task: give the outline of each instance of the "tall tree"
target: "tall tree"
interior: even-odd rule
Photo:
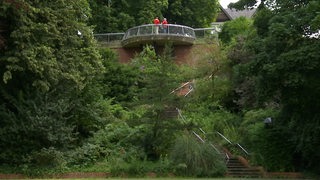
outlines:
[[[90,19],[89,23],[94,26],[94,32],[97,33],[110,33],[123,32],[125,31],[136,24],[136,20],[134,15],[130,14],[130,5],[127,1],[127,0],[116,1],[110,0],[89,0],[90,6],[92,10],[92,16]]]
[[[137,58],[133,60],[133,64],[140,69],[140,76],[139,85],[141,90],[138,96],[139,99],[138,106],[143,108],[143,114],[140,120],[140,124],[145,124],[147,128],[144,145],[145,151],[148,157],[153,160],[159,159],[158,158],[168,152],[170,146],[173,141],[173,137],[174,129],[176,129],[177,121],[172,120],[173,117],[167,116],[166,112],[173,109],[173,111],[178,104],[177,96],[171,91],[180,85],[177,65],[173,61],[171,55],[171,47],[166,46],[162,56],[157,55],[153,47],[147,46]]]
[[[216,17],[219,7],[218,0],[201,0],[197,1],[187,0],[159,0],[155,1],[143,0],[122,0],[118,1],[106,0],[89,0],[91,9],[93,10],[93,15],[89,23],[94,26],[94,33],[100,33],[123,32],[131,27],[146,24],[153,24],[152,20],[156,17],[162,18],[166,17],[169,23],[173,24],[175,23],[195,27],[209,27]]]
[[[110,49],[102,49],[101,52],[103,60],[103,63],[106,68],[106,70],[103,76],[101,84],[104,88],[103,93],[104,98],[113,99],[115,103],[120,103],[124,105],[128,105],[133,102],[136,98],[137,94],[137,85],[136,83],[138,79],[139,75],[138,71],[133,67],[128,64],[124,64],[119,62],[118,57],[114,51]]]
[[[132,27],[138,25],[147,24],[151,24],[154,17],[162,17],[162,11],[166,10],[168,5],[168,1],[166,0],[153,1],[141,0],[124,0],[118,1],[106,0],[108,1],[102,0],[97,1],[95,0],[89,0],[92,11],[92,16],[90,19],[90,24],[94,26],[95,33],[104,33],[123,32]]]
[[[145,1],[147,0],[131,0],[130,3],[132,8],[131,9],[131,14],[136,20],[136,25],[148,24],[152,24],[155,17],[159,17],[159,18],[163,16],[163,12],[167,10],[168,4],[168,0],[147,1]]]
[[[247,44],[248,50],[253,53],[253,59],[246,64],[247,71],[251,77],[255,80],[256,85],[256,91],[259,96],[260,102],[264,106],[270,103],[279,103],[280,115],[275,123],[275,132],[288,137],[282,144],[288,144],[288,151],[294,151],[292,160],[296,162],[295,167],[296,170],[307,169],[320,172],[316,165],[320,158],[317,153],[320,149],[319,143],[316,139],[320,138],[318,132],[320,119],[319,118],[319,112],[315,109],[319,109],[319,73],[316,73],[320,67],[319,60],[320,55],[318,50],[320,46],[319,41],[319,32],[320,28],[318,11],[320,4],[318,1],[296,1],[282,0],[280,1],[265,1],[265,3],[269,3],[273,2],[273,8],[271,9],[258,12],[254,24],[257,28],[257,34],[254,38],[248,39]]]
[[[6,49],[0,55],[0,72],[2,79],[0,83],[1,90],[0,103],[0,122],[1,126],[0,133],[1,162],[11,164],[23,162],[30,154],[43,148],[67,149],[76,143],[77,135],[87,134],[92,128],[85,127],[99,122],[98,118],[91,115],[98,113],[92,105],[93,96],[85,101],[85,97],[89,96],[85,93],[93,79],[104,70],[100,56],[95,46],[95,42],[92,35],[92,29],[85,24],[90,16],[89,6],[86,0],[60,0],[56,1],[20,0],[0,2],[1,17],[9,21]]]
[[[187,0],[169,0],[169,5],[168,9],[164,14],[169,21],[169,22],[174,23],[185,25],[195,28],[202,27],[209,27],[214,20],[216,16],[219,9],[218,1],[216,0],[201,0],[197,1]]]
[[[219,32],[219,38],[225,43],[230,43],[231,41],[232,40],[243,34],[244,35],[245,35],[250,32],[249,31],[249,30],[252,24],[252,22],[251,20],[244,17],[240,17],[236,19],[235,20],[226,22],[222,27],[221,32]]]

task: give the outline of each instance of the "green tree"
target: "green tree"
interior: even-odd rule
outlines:
[[[147,128],[144,145],[145,151],[149,159],[155,160],[166,153],[168,153],[168,150],[172,142],[174,132],[180,128],[176,126],[178,122],[171,119],[174,118],[169,116],[165,113],[169,110],[175,110],[179,102],[175,94],[171,94],[172,90],[179,86],[180,82],[179,76],[179,72],[171,57],[171,48],[167,44],[162,55],[157,55],[152,46],[146,46],[140,55],[133,60],[132,64],[140,70],[140,74],[139,85],[140,91],[138,95],[138,107],[143,109],[139,119],[139,124],[145,124]]]
[[[249,31],[252,26],[252,22],[251,20],[244,17],[240,17],[232,21],[229,21],[223,24],[221,31],[220,33],[219,31],[219,40],[220,38],[222,42],[226,43],[230,43],[233,39],[238,37],[241,35],[245,35],[249,33],[251,31]]]
[[[157,16],[162,18],[162,11],[166,10],[168,5],[168,1],[166,0],[153,1],[141,0],[129,0],[113,1],[109,0],[105,1],[100,0],[98,1],[94,0],[90,0],[90,6],[92,10],[92,16],[90,19],[90,24],[94,26],[95,33],[104,33],[123,32],[127,30],[131,27],[144,24],[152,24],[153,19]]]
[[[155,17],[159,17],[159,18],[163,17],[163,13],[161,12],[165,12],[168,6],[168,0],[147,1],[145,0],[131,0],[130,3],[133,8],[131,10],[131,15],[135,17],[137,23],[136,24],[136,25],[147,24],[152,24]]]
[[[133,67],[129,64],[123,64],[118,61],[118,57],[115,52],[109,49],[101,49],[102,59],[103,57],[103,63],[105,67],[106,71],[104,72],[101,84],[103,84],[103,97],[109,99],[113,99],[115,103],[120,103],[127,107],[130,103],[134,102],[136,99],[138,89],[137,85],[138,77],[138,71]]]
[[[92,9],[92,16],[90,19],[89,23],[94,26],[94,32],[97,33],[108,33],[123,32],[125,31],[136,24],[136,20],[129,10],[131,5],[125,0],[118,1],[106,0],[89,0],[91,11]]]
[[[274,8],[257,14],[254,24],[258,29],[257,35],[252,38],[247,40],[247,50],[253,53],[253,59],[244,65],[247,75],[253,79],[256,86],[255,91],[258,95],[261,107],[265,107],[273,104],[280,109],[280,113],[275,124],[275,130],[280,130],[275,134],[286,136],[289,140],[282,143],[289,143],[287,152],[294,150],[293,155],[294,159],[287,159],[290,163],[294,164],[294,170],[304,170],[308,169],[316,172],[320,172],[316,165],[320,158],[316,153],[320,148],[319,143],[315,139],[319,138],[319,112],[315,109],[319,109],[319,76],[317,72],[319,65],[318,61],[319,57],[319,42],[318,38],[319,26],[319,16],[316,9],[320,7],[319,1],[275,1]],[[283,148],[280,144],[273,145]],[[284,165],[289,162],[282,162]]]
[[[185,25],[195,28],[204,27],[210,27],[216,16],[219,9],[218,1],[216,0],[201,0],[197,1],[187,0],[169,0],[169,6],[164,15],[169,21],[169,22],[174,23]]]
[[[219,7],[217,0],[202,0],[198,1],[186,0],[160,0],[156,1],[142,0],[124,0],[118,1],[104,0],[89,0],[92,11],[92,16],[90,19],[90,23],[94,28],[94,33],[102,33],[123,32],[131,27],[146,24],[152,24],[155,17],[163,18],[166,17],[169,23],[173,24],[175,23],[195,27],[209,27],[216,17]]]
[[[240,111],[245,108],[256,107],[256,94],[251,92],[254,92],[255,86],[253,78],[244,75],[249,69],[244,65],[253,59],[255,53],[248,49],[249,44],[248,39],[256,38],[256,31],[253,25],[253,21],[245,18],[243,16],[232,21],[227,22],[223,25],[222,30],[219,34],[219,38],[224,44],[224,51],[226,55],[230,62],[229,66],[233,69],[231,76],[232,86],[229,95],[230,100],[229,105],[225,108],[235,111]],[[261,11],[257,12],[260,13]]]
[[[1,131],[0,146],[2,151],[0,157],[2,163],[15,164],[26,162],[32,157],[28,158],[43,148],[48,150],[52,147],[58,151],[66,150],[73,147],[80,142],[81,138],[89,135],[90,131],[105,123],[111,115],[99,112],[104,106],[96,101],[100,98],[98,94],[90,94],[94,88],[90,87],[98,76],[104,71],[99,53],[92,35],[92,29],[85,24],[90,16],[89,5],[86,0],[59,0],[54,2],[40,1],[24,1],[1,1],[0,6],[1,11],[0,16],[9,22],[6,48],[0,55],[0,61],[1,65],[0,72],[2,79],[0,83],[1,90],[0,103],[1,108],[0,115]]]

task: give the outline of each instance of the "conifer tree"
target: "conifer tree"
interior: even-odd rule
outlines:
[[[147,129],[144,145],[145,150],[148,157],[149,158],[154,160],[159,158],[161,154],[167,152],[173,139],[172,137],[177,121],[169,120],[174,117],[167,117],[166,111],[174,109],[177,107],[179,102],[176,95],[171,91],[179,86],[179,75],[177,66],[172,59],[172,50],[170,46],[166,45],[163,55],[157,55],[153,47],[151,46],[146,46],[143,51],[138,57],[134,59],[133,64],[140,69],[140,76],[139,85],[141,90],[138,96],[138,105],[144,109],[144,112],[140,120],[144,124],[146,125]]]

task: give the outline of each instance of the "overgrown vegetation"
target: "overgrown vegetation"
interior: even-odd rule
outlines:
[[[56,2],[38,1],[7,0],[0,2],[0,19],[6,19],[7,29],[1,36],[0,57],[0,73],[2,78],[0,85],[0,173],[20,173],[38,177],[64,172],[81,171],[111,172],[115,176],[144,176],[148,173],[154,173],[158,176],[169,176],[208,177],[223,176],[226,170],[224,158],[219,151],[224,147],[235,155],[244,155],[242,150],[233,145],[239,143],[249,151],[250,164],[261,165],[268,171],[306,171],[318,173],[319,149],[319,77],[319,38],[318,33],[320,25],[318,12],[320,5],[318,1],[261,1],[258,11],[253,20],[242,18],[226,23],[220,34],[221,42],[209,43],[194,53],[198,60],[189,66],[174,64],[172,46],[169,42],[164,48],[146,46],[129,64],[119,64],[117,56],[112,50],[98,47],[92,35],[93,28],[86,24],[96,25],[95,30],[101,32],[112,32],[125,29],[159,14],[193,26],[206,26],[214,15],[215,1],[210,1],[207,11],[184,19],[180,17],[180,6],[186,6],[182,13],[187,14],[200,8],[199,3],[209,3],[209,1],[190,2],[186,1],[139,1],[141,5],[127,1],[112,1],[60,0]],[[191,93],[185,97],[172,90],[189,81]],[[241,1],[236,6],[242,6],[244,2],[253,5],[254,1]],[[108,22],[108,26],[100,26],[104,21]],[[230,142],[226,141],[220,134],[228,138]]]
[[[209,143],[203,143],[195,138],[193,134],[186,133],[178,137],[173,148],[171,153],[170,158],[174,164],[174,170],[175,174],[182,176],[210,177],[223,176],[226,170],[225,162],[222,156],[212,149]]]
[[[319,133],[315,133],[319,127],[319,114],[316,110],[320,104],[318,100],[319,79],[316,72],[319,67],[319,51],[315,50],[319,47],[319,16],[316,9],[320,5],[318,1],[271,1],[265,0],[260,3],[259,10],[255,16],[253,26],[249,27],[246,34],[234,34],[232,26],[225,27],[223,34],[233,34],[234,42],[228,44],[228,56],[233,63],[234,73],[234,97],[244,116],[244,125],[252,119],[249,127],[243,127],[247,134],[244,142],[249,145],[254,154],[255,162],[262,165],[271,171],[307,171],[320,172],[316,165],[320,158],[316,155],[319,150],[319,143],[315,139],[319,138]],[[241,0],[231,6],[238,8],[253,6],[257,1]],[[272,118],[272,124],[267,128],[260,122],[254,122],[254,117],[263,119],[261,115]],[[233,26],[238,26],[235,21]]]

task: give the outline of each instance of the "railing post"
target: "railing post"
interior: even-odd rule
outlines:
[[[154,31],[154,25],[152,25],[152,30],[151,34],[154,34],[155,29]]]

